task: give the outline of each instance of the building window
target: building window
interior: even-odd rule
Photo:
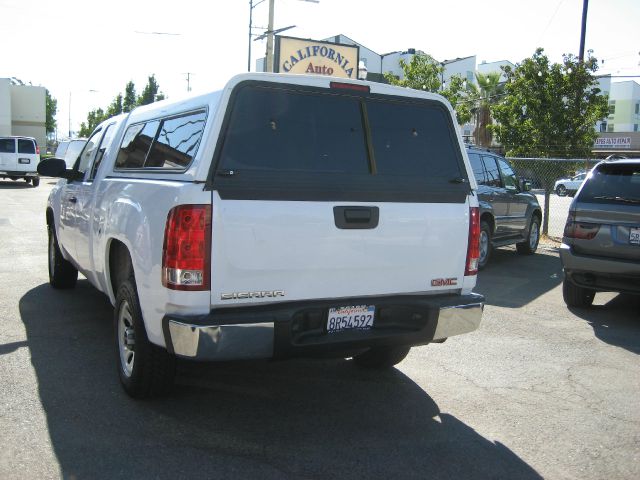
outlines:
[[[635,114],[639,114],[640,112],[640,103],[636,103],[635,106]]]
[[[600,128],[599,131],[602,132],[606,132],[607,130],[607,122],[603,122],[600,124]]]
[[[607,127],[607,132],[614,132],[614,124],[608,124]]]
[[[615,113],[615,103],[613,103],[609,105],[609,113],[610,115],[614,115]]]
[[[638,132],[638,124],[634,124],[634,132]]]

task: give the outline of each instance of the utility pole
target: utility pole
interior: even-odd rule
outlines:
[[[190,82],[190,77],[191,73],[189,72],[187,72],[186,74],[185,72],[187,84],[187,92],[189,92],[191,91]]]
[[[70,90],[69,95],[69,120],[68,118],[69,126],[69,138],[73,137],[72,136],[71,127],[71,105],[72,93]]]
[[[251,70],[251,54],[252,32],[252,20],[253,4],[253,0],[249,0],[250,7],[249,28],[248,49],[248,62],[247,71],[250,72]]]
[[[588,0],[583,0],[582,24],[581,29],[581,34],[579,54],[579,62],[583,64],[584,58],[585,42],[586,32],[587,18],[588,4]]]
[[[267,72],[273,72],[273,53],[274,31],[274,0],[269,0],[269,17],[267,35],[266,69]]]

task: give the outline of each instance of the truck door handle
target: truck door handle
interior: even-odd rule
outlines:
[[[77,203],[77,197],[73,196],[71,197],[69,197],[68,200],[70,203],[75,203],[73,204]]]
[[[334,219],[336,227],[342,229],[373,229],[377,227],[379,222],[379,207],[345,206],[337,206],[333,208],[334,212]]]

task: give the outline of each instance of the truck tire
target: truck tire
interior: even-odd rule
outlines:
[[[74,288],[77,282],[78,274],[78,270],[68,261],[63,257],[52,225],[48,225],[48,263],[49,281],[51,286],[56,289],[69,289]]]
[[[485,221],[481,221],[480,236],[479,242],[480,242],[479,248],[478,269],[483,269],[487,265],[492,252],[491,237],[492,237],[491,230],[489,223]]]
[[[536,252],[539,241],[540,235],[540,221],[537,216],[533,216],[528,230],[527,236],[525,241],[516,244],[516,249],[519,254],[528,255],[534,254]]]
[[[595,295],[595,291],[593,290],[578,286],[565,277],[563,283],[563,298],[567,306],[572,307],[581,307],[586,308],[592,305]]]
[[[120,380],[126,393],[133,398],[139,399],[164,395],[171,390],[175,374],[175,357],[162,348],[148,341],[134,279],[130,278],[119,286],[116,297],[114,316],[115,343],[117,351],[117,363]]]
[[[361,354],[354,356],[353,359],[356,365],[363,368],[372,369],[386,369],[390,368],[404,360],[408,354],[411,347],[407,346],[397,346],[393,347],[374,347]]]
[[[33,187],[38,187],[40,182],[40,181],[39,177],[33,177],[31,180]]]
[[[567,194],[567,190],[565,186],[561,184],[556,187],[556,194],[559,196],[566,196]]]

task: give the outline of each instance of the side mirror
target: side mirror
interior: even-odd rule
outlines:
[[[520,180],[520,190],[524,192],[530,191],[531,189],[531,183],[529,180],[521,179]]]
[[[44,176],[62,178],[73,180],[80,178],[80,174],[74,170],[68,169],[65,160],[58,158],[52,157],[42,160],[37,167],[37,171],[39,175]]]

